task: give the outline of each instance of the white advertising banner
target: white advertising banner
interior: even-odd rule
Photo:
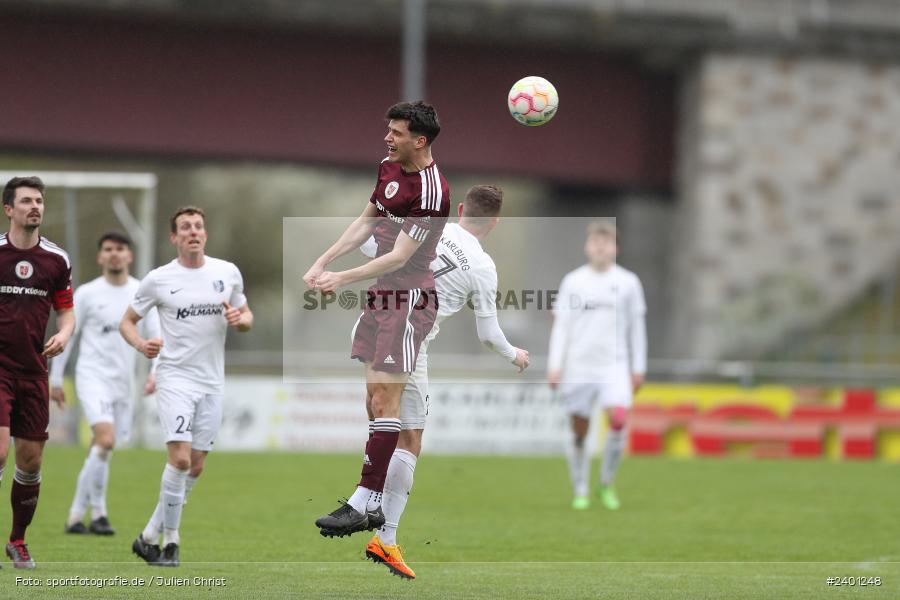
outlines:
[[[217,450],[270,450],[344,452],[360,452],[368,433],[364,382],[316,382],[284,383],[280,377],[227,377],[223,425],[215,446]],[[566,438],[566,415],[559,400],[543,385],[530,384],[431,382],[429,416],[423,443],[425,451],[434,453],[541,454],[561,452]],[[145,446],[161,446],[163,442],[154,399],[146,397],[138,426]]]

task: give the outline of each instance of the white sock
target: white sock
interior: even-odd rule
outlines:
[[[149,544],[151,537],[154,542],[158,541],[159,537],[164,531],[163,520],[162,505],[158,502],[157,506],[147,526],[144,531],[144,538]],[[185,494],[183,506],[187,504],[187,498],[198,478],[188,475],[185,481]]]
[[[379,492],[373,491],[367,501],[366,510],[369,511],[373,511],[382,505],[383,492]]]
[[[89,455],[89,460],[93,462],[90,472],[90,501],[92,513],[92,520],[107,515],[107,508],[106,501],[109,473],[109,460],[111,456],[111,451],[102,448],[94,444]]]
[[[385,482],[383,505],[383,509],[385,516],[385,523],[379,532],[379,536],[384,544],[391,546],[397,544],[396,537],[400,519],[405,509],[412,486],[417,459],[415,455],[405,449],[396,449],[391,458]]]
[[[576,444],[573,438],[569,445],[566,455],[573,487],[574,496],[587,496],[589,492],[590,478],[590,468],[591,458],[588,453],[586,439],[582,439],[581,444]]]
[[[145,543],[152,544],[158,544],[163,528],[163,507],[162,502],[159,500],[150,519],[142,532],[142,536]]]
[[[348,504],[358,512],[363,513],[366,511],[369,499],[373,495],[374,491],[359,485],[348,500]]]
[[[91,454],[89,453],[84,462],[77,480],[75,495],[70,510],[67,525],[71,525],[82,520],[87,510],[90,499],[90,493],[89,480],[93,466],[91,459]]]
[[[194,486],[198,478],[190,475],[187,475],[185,482],[185,493],[183,505],[187,505],[187,498],[189,494]]]
[[[626,440],[625,429],[614,430],[610,429],[607,435],[600,475],[602,485],[611,485],[618,468],[624,451]]]
[[[188,470],[180,470],[169,464],[166,464],[162,478],[160,500],[162,504],[163,529],[163,546],[171,543],[180,544],[178,529],[179,529],[185,491],[185,487]]]

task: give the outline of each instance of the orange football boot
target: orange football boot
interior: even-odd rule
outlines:
[[[416,578],[415,572],[404,562],[401,549],[399,545],[388,546],[383,544],[377,533],[369,542],[366,547],[366,557],[376,563],[383,563],[389,570],[393,574],[405,579],[411,580]]]

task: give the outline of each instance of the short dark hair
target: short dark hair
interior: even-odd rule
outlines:
[[[409,131],[416,135],[422,135],[426,137],[426,144],[430,146],[439,134],[441,129],[437,114],[433,106],[423,101],[415,102],[401,102],[390,107],[387,112],[385,118],[389,120],[404,120],[408,122]]]
[[[205,213],[201,208],[194,206],[185,206],[177,209],[170,219],[170,228],[172,233],[176,233],[177,229],[176,222],[177,218],[183,215],[191,215],[198,214],[203,218],[205,226]]]
[[[28,187],[37,189],[43,194],[45,186],[41,179],[36,176],[31,176],[27,177],[14,177],[7,182],[4,188],[2,198],[3,204],[13,206],[17,188]]]
[[[104,242],[109,241],[120,244],[126,245],[129,249],[133,248],[132,240],[125,234],[117,231],[108,231],[100,237],[97,244],[98,250],[102,248]]]
[[[463,212],[463,216],[470,217],[495,217],[499,215],[502,206],[503,198],[503,191],[500,187],[493,185],[475,185],[467,191],[464,203]]]

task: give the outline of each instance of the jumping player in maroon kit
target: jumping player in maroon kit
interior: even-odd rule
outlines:
[[[381,164],[375,189],[363,213],[315,263],[303,278],[309,287],[326,293],[358,281],[378,277],[377,282],[368,290],[368,302],[354,328],[351,357],[364,362],[366,371],[366,406],[370,421],[361,480],[352,496],[336,510],[315,522],[323,536],[344,536],[360,531],[377,529],[384,524],[381,500],[387,470],[401,431],[400,409],[401,395],[410,373],[414,370],[421,343],[433,326],[437,311],[437,297],[430,265],[449,213],[450,201],[449,187],[432,158],[430,146],[441,130],[434,107],[424,102],[403,102],[387,110],[388,132],[384,140],[388,146],[388,155]],[[329,272],[324,269],[335,259],[359,248],[373,233],[378,246],[376,257],[362,266],[340,272]]]
[[[8,454],[10,435],[15,438],[15,468],[11,492],[12,530],[5,550],[16,568],[30,569],[36,567],[24,540],[26,529],[31,522],[37,505],[40,487],[42,454],[49,423],[49,393],[47,359],[62,353],[75,327],[70,262],[66,252],[39,234],[44,209],[43,182],[37,177],[15,177],[7,183],[2,194],[3,209],[10,222],[9,233],[0,235],[0,478]],[[57,333],[44,342],[51,305],[57,312]]]

